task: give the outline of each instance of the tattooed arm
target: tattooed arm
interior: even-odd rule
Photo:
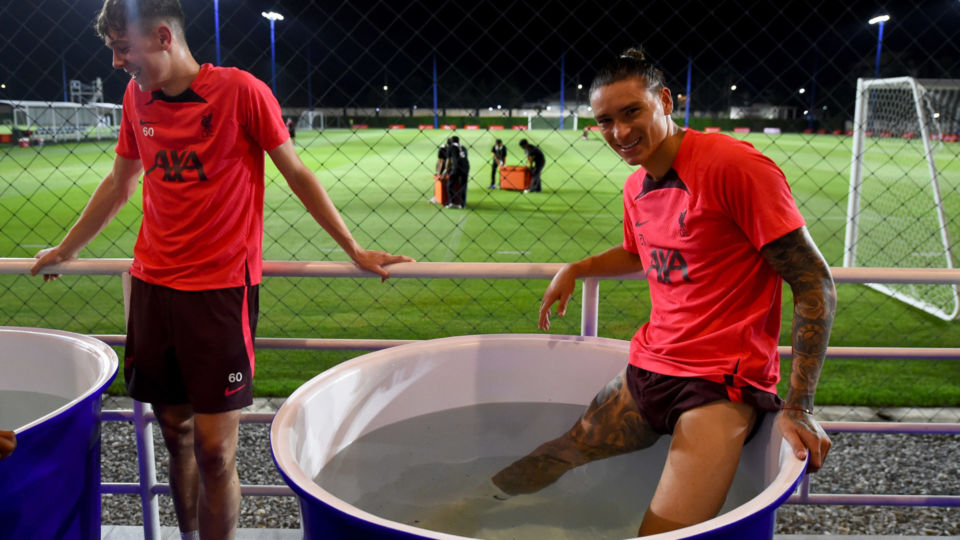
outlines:
[[[809,469],[812,473],[820,468],[831,446],[830,439],[811,415],[803,411],[813,411],[815,391],[825,355],[836,307],[836,293],[829,267],[804,226],[764,246],[761,251],[767,261],[791,287],[794,300],[792,332],[792,364],[785,408],[778,419],[779,427],[799,458],[805,458],[808,448],[810,453]]]

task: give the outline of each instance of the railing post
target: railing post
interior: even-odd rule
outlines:
[[[121,276],[122,293],[123,299],[125,328],[128,327],[129,319],[129,311],[132,282],[131,276],[129,272],[123,272]]]
[[[594,277],[583,279],[582,292],[582,306],[581,329],[581,335],[584,336],[596,337],[598,330],[599,290],[599,279]]]
[[[157,540],[161,539],[158,501],[152,490],[157,482],[156,478],[155,461],[152,429],[146,416],[151,410],[149,405],[135,400],[133,406],[135,435],[137,450],[139,477],[139,492],[141,500],[144,534],[144,540]],[[131,275],[127,272],[123,272],[121,276],[125,321],[128,328],[129,318],[131,287]]]
[[[155,461],[152,429],[147,419],[147,415],[150,411],[150,405],[134,400],[134,423],[137,447],[140,493],[145,540],[160,540],[161,536],[160,531],[159,510],[157,496],[153,491],[157,482],[156,478]]]

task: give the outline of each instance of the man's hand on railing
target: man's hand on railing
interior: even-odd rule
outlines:
[[[61,253],[60,246],[53,247],[44,249],[38,252],[35,256],[37,260],[30,270],[30,274],[33,276],[37,275],[41,269],[47,266],[61,263],[74,257],[65,256]],[[43,274],[43,279],[45,282],[55,280],[60,277],[60,274]]]
[[[401,255],[396,255],[381,251],[359,249],[353,259],[355,263],[361,268],[381,276],[381,281],[384,281],[390,277],[389,273],[384,267],[391,264],[407,262],[415,262],[415,260],[407,256]]]
[[[549,331],[550,325],[550,321],[549,316],[551,307],[555,302],[559,302],[557,308],[557,315],[561,317],[565,315],[568,303],[574,291],[576,283],[576,276],[570,264],[566,265],[556,274],[544,293],[539,312],[539,319],[538,326],[541,330]]]

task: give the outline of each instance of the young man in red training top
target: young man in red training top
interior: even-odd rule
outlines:
[[[78,221],[58,246],[39,252],[32,273],[40,273],[45,266],[74,258],[108,223],[132,195],[143,172],[143,219],[134,250],[133,280],[124,369],[128,392],[137,400],[152,403],[170,455],[170,484],[181,533],[186,538],[232,538],[236,528],[240,497],[235,457],[238,435],[239,410],[252,402],[251,384],[254,373],[253,343],[258,311],[258,285],[261,281],[265,151],[314,219],[331,235],[359,267],[387,278],[386,265],[413,259],[364,249],[357,244],[320,183],[296,155],[278,103],[265,84],[242,70],[197,64],[184,40],[184,16],[178,0],[106,0],[96,22],[96,29],[113,53],[113,65],[132,76],[123,99],[123,118],[113,168],[98,187]]]
[[[627,179],[624,189],[624,242],[604,252],[564,267],[547,287],[540,310],[539,327],[548,330],[551,305],[558,303],[558,315],[564,315],[577,278],[645,272],[650,286],[651,316],[631,341],[628,366],[596,396],[579,421],[565,435],[546,443],[494,476],[493,482],[508,494],[529,493],[543,488],[577,465],[651,446],[662,434],[673,434],[670,449],[658,486],[640,525],[641,536],[672,530],[709,520],[719,512],[736,470],[743,445],[766,412],[778,413],[777,425],[800,459],[809,455],[809,470],[820,469],[831,442],[812,416],[813,400],[835,310],[835,292],[829,268],[808,235],[781,169],[749,144],[721,135],[680,129],[670,118],[673,103],[660,71],[638,50],[630,49],[596,75],[591,88],[591,105],[605,141],[629,164],[642,166]],[[776,393],[779,371],[780,300],[782,279],[793,289],[793,360],[786,405]]]

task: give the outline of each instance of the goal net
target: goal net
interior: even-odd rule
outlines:
[[[957,140],[960,129],[960,80],[920,80],[907,77],[885,79],[859,79],[857,87],[844,258],[844,267],[955,268],[960,250],[950,234],[960,228],[960,144]],[[955,319],[960,309],[960,292],[957,285],[892,284],[868,284],[873,288],[945,320]]]
[[[323,112],[319,110],[308,110],[301,112],[297,119],[296,128],[299,130],[317,130],[321,131],[325,129]]]
[[[532,130],[536,129],[543,130],[557,130],[561,129],[568,130],[578,130],[578,116],[574,113],[565,114],[561,127],[561,118],[558,111],[542,111],[535,114],[527,114],[527,123],[528,129]]]

